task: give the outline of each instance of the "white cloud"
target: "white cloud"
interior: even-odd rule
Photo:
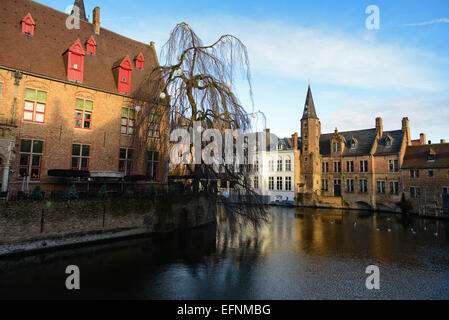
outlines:
[[[243,18],[225,17],[203,17],[187,21],[204,41],[215,41],[222,33],[230,33],[236,35],[247,45],[253,70],[277,77],[284,77],[297,81],[306,81],[310,79],[315,83],[321,83],[367,89],[415,89],[433,91],[438,91],[447,87],[440,80],[443,76],[439,64],[448,65],[448,59],[412,48],[406,48],[396,44],[381,42],[374,37],[364,34],[357,36],[345,34],[322,27],[304,27],[273,21],[255,21]],[[153,39],[142,39],[145,41],[156,40],[160,47],[167,39],[169,33],[176,23],[175,19],[162,17],[142,25],[136,26],[136,30],[146,30],[145,38],[152,35]],[[137,39],[142,38],[142,32],[130,30],[128,23],[126,33]]]
[[[436,19],[429,21],[422,22],[418,23],[406,24],[403,26],[425,26],[440,23],[449,23],[449,19],[447,18],[439,18],[441,19]]]

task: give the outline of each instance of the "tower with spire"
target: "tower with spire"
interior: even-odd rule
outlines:
[[[317,115],[316,111],[310,86],[309,84],[301,122],[301,161],[301,180],[304,186],[303,188],[303,192],[312,193],[317,193],[320,191],[321,175],[320,146],[319,144],[321,132],[321,124]]]
[[[74,8],[75,7],[79,8],[80,14],[79,16],[81,20],[88,21],[86,15],[85,7],[84,2],[83,0],[75,0],[74,4]],[[74,11],[75,10],[72,10],[71,15],[73,15]]]

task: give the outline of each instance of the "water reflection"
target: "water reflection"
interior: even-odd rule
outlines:
[[[151,238],[43,255],[22,259],[0,261],[0,297],[65,298],[194,299],[380,299],[449,299],[449,223],[442,221],[407,218],[386,214],[374,214],[370,212],[279,208],[272,208],[271,222],[257,230],[243,223],[234,232],[230,232],[228,225],[222,222],[215,226],[175,235],[156,236]],[[80,292],[69,292],[64,288],[65,278],[64,269],[69,264],[79,265],[82,275]],[[381,290],[374,292],[365,289],[365,268],[371,264],[377,264],[381,269]]]

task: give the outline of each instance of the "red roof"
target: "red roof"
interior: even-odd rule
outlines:
[[[83,85],[95,88],[118,93],[116,81],[112,68],[117,61],[127,56],[134,57],[142,53],[146,58],[145,72],[133,72],[131,88],[136,90],[146,77],[144,76],[157,65],[157,58],[151,46],[130,39],[105,29],[101,29],[100,35],[94,35],[94,24],[81,20],[79,30],[70,30],[66,28],[66,20],[69,15],[30,0],[4,0],[0,9],[0,41],[1,45],[0,56],[0,66],[11,68],[57,79],[67,81],[67,72],[63,55],[78,39],[83,45],[93,36],[96,43],[96,55],[89,55],[85,57]],[[33,38],[22,34],[20,21],[30,12],[36,25]]]
[[[406,150],[403,163],[402,168],[406,169],[415,168],[449,168],[449,143],[444,143],[446,144],[416,145],[408,146]],[[435,161],[428,161],[428,155],[435,155]]]

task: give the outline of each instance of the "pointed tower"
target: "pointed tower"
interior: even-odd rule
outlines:
[[[86,15],[85,7],[84,5],[84,1],[82,0],[75,0],[74,4],[74,8],[75,7],[79,8],[80,12],[80,18],[81,20],[88,21]],[[71,15],[73,15],[74,11],[75,10],[72,10]]]
[[[320,191],[321,175],[320,167],[321,167],[319,142],[321,133],[321,124],[317,115],[313,99],[311,90],[309,85],[303,113],[301,121],[301,139],[302,143],[301,156],[301,181],[304,185],[303,192],[312,193],[316,193]]]

